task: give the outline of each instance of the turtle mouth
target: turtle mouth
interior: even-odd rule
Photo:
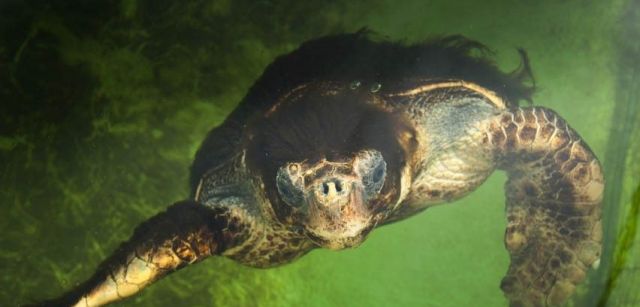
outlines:
[[[350,231],[339,233],[336,232],[320,234],[313,230],[305,227],[305,235],[317,246],[333,250],[338,250],[356,247],[363,243],[367,236],[371,231],[375,225],[367,224],[368,225],[354,232],[355,229],[349,229]]]

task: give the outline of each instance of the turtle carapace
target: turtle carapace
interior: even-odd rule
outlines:
[[[138,226],[132,237],[103,262],[89,280],[48,304],[74,306],[98,306],[128,297],[171,272],[214,255],[224,256],[254,267],[269,267],[288,263],[315,248],[341,249],[358,246],[376,226],[398,221],[434,205],[457,200],[474,190],[495,170],[505,170],[509,177],[505,186],[507,225],[504,240],[512,262],[500,286],[512,306],[542,306],[563,304],[601,254],[601,202],[604,184],[600,164],[585,142],[566,122],[551,110],[542,107],[517,105],[520,100],[530,100],[533,84],[526,55],[521,51],[523,63],[517,71],[503,74],[483,53],[483,45],[458,36],[440,38],[411,46],[372,39],[370,34],[361,32],[314,39],[271,63],[235,110],[207,136],[196,155],[191,171],[191,198],[175,204]]]

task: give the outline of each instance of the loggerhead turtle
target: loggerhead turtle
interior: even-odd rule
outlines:
[[[377,226],[401,220],[437,204],[453,201],[473,191],[496,169],[507,171],[506,195],[508,224],[504,240],[512,262],[500,286],[512,306],[542,306],[563,304],[601,254],[601,201],[604,183],[600,163],[579,135],[551,110],[536,106],[519,107],[518,100],[529,100],[532,89],[522,83],[532,79],[526,55],[521,51],[522,66],[512,73],[502,73],[484,56],[472,56],[471,52],[486,50],[481,44],[456,35],[409,46],[383,41],[373,41],[370,34],[362,32],[326,37],[304,43],[296,50],[273,61],[226,120],[208,134],[196,155],[191,171],[191,198],[175,204],[136,227],[133,236],[102,263],[90,280],[44,305],[100,306],[132,295],[171,272],[214,255],[224,256],[250,266],[269,267],[288,263],[316,248],[343,249],[361,244],[369,232]]]

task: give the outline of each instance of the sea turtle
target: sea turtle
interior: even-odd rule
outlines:
[[[507,227],[504,240],[512,262],[500,286],[512,306],[541,306],[562,304],[585,277],[586,272],[599,258],[601,247],[601,202],[604,182],[600,164],[585,142],[564,120],[550,109],[534,106],[520,107],[517,101],[530,99],[533,83],[526,54],[521,51],[522,65],[512,73],[502,73],[487,57],[483,45],[460,36],[443,37],[412,45],[389,42],[363,31],[314,39],[272,62],[225,122],[210,132],[198,151],[191,169],[191,197],[172,206],[138,226],[130,240],[119,247],[86,282],[57,299],[45,302],[52,305],[97,306],[128,297],[173,271],[217,254],[250,266],[269,267],[288,263],[316,248],[341,249],[360,245],[374,227],[398,221],[435,205],[459,199],[474,190],[496,169],[506,171]]]

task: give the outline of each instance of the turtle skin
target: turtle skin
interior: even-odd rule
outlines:
[[[191,199],[177,203],[138,226],[132,237],[103,262],[91,278],[58,298],[38,304],[49,306],[100,306],[131,296],[169,273],[212,256],[224,256],[250,266],[265,268],[289,263],[318,247],[339,248],[357,246],[373,228],[409,217],[432,206],[453,201],[470,193],[496,170],[505,171],[509,178],[505,185],[507,226],[504,241],[512,262],[500,285],[511,306],[556,306],[564,303],[600,257],[602,235],[601,206],[604,181],[599,162],[582,138],[557,113],[542,107],[519,107],[516,100],[527,97],[526,88],[519,83],[520,74],[501,74],[490,62],[472,59],[467,53],[479,44],[457,38],[448,38],[413,49],[386,43],[374,43],[360,33],[321,39],[307,43],[287,56],[275,60],[223,124],[210,132],[197,154],[192,168]],[[332,129],[323,120],[343,128],[352,117],[336,113],[333,117],[322,113],[334,106],[346,111],[346,100],[360,105],[352,112],[389,116],[390,120],[373,121],[394,126],[386,130],[395,155],[385,155],[387,171],[386,181],[374,200],[367,203],[372,213],[360,236],[351,241],[325,242],[304,227],[309,220],[300,217],[308,213],[285,203],[268,170],[259,171],[251,147],[265,130],[261,124],[274,118],[301,125],[311,121],[319,121],[314,134]],[[393,51],[411,60],[376,71],[363,69],[345,70],[345,63],[333,63],[336,53],[343,54],[342,61],[358,58],[365,62],[380,61]],[[341,165],[325,156],[315,168],[337,172]],[[363,50],[378,50],[378,59],[355,57]],[[358,143],[359,138],[375,138],[379,136],[359,133],[347,143]],[[299,63],[314,61],[316,66],[296,68]],[[305,106],[310,100],[337,101]],[[424,60],[432,64],[419,69],[411,69]],[[275,157],[264,154],[260,161],[272,162]],[[288,108],[299,111],[277,117]],[[445,60],[451,67],[440,67]],[[333,47],[335,53],[325,51]]]

